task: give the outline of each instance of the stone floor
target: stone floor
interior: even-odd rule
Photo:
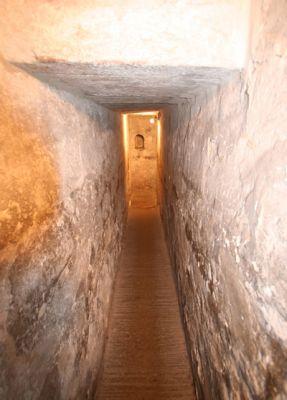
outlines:
[[[97,400],[115,400],[119,399],[128,400],[166,400],[195,399],[191,375],[180,318],[175,287],[159,214],[157,208],[149,209],[131,209],[130,211],[120,268],[116,281],[110,318],[109,332],[104,359],[104,365],[103,372],[96,397]]]

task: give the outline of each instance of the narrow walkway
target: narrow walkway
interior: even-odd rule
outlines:
[[[105,351],[103,374],[96,400],[102,400],[172,400],[191,400],[195,398],[193,390],[190,370],[180,318],[176,292],[158,210],[154,209],[130,209],[128,224],[121,262],[120,269],[117,276],[110,319],[109,335]]]

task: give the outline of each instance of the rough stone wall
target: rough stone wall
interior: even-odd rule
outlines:
[[[287,81],[286,34],[287,6],[286,0],[278,1],[256,1],[253,5],[253,27],[250,61],[246,72],[225,86],[199,97],[192,103],[186,103],[165,111],[164,124],[171,127],[163,138],[162,162],[165,173],[161,175],[163,188],[162,209],[170,251],[177,278],[184,323],[198,399],[285,399],[287,395],[287,334],[286,216],[287,181],[286,172],[287,151],[286,88]]]
[[[130,205],[133,207],[147,208],[145,207],[155,207],[157,204],[157,186],[158,182],[157,159],[157,124],[156,119],[152,125],[150,122],[151,116],[142,116],[135,114],[130,114],[128,117],[129,141],[129,193]],[[143,136],[144,142],[144,149],[136,148],[136,138],[137,134]]]
[[[10,61],[33,63],[40,60],[65,60],[70,63],[113,63],[161,65],[190,65],[235,68],[241,67],[245,63],[248,26],[249,0],[165,0],[90,0],[40,0],[23,0],[19,8],[19,0],[0,0],[0,35],[2,39],[1,47],[4,54]]]
[[[0,244],[0,399],[74,399],[91,398],[101,359],[111,290],[115,274],[125,216],[124,191],[124,169],[119,121],[115,114],[88,101],[50,88],[17,69],[3,62],[1,66],[0,131],[1,152],[0,157]]]

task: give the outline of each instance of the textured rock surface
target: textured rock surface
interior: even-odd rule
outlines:
[[[181,302],[198,398],[215,399],[285,399],[287,395],[287,320],[286,231],[286,200],[287,196],[286,173],[287,152],[286,87],[286,30],[287,8],[286,1],[254,1],[251,57],[247,75],[180,107],[171,109],[164,122],[170,133],[164,136],[163,153],[163,215],[174,267],[177,275]]]
[[[128,174],[129,198],[129,202],[132,207],[138,207],[142,208],[149,207],[155,207],[157,204],[157,188],[158,182],[157,159],[157,122],[154,118],[154,124],[150,123],[151,116],[142,116],[135,114],[128,114],[129,146],[129,152],[128,157],[129,161]],[[143,148],[137,148],[136,137],[138,135],[142,136],[143,140]]]
[[[244,66],[245,62],[248,31],[249,0],[144,0],[79,0],[22,0],[20,7],[18,0],[0,0],[0,36],[4,39],[1,44],[5,57],[11,61],[19,61],[32,63],[39,57],[60,59],[75,63],[94,63],[103,62],[142,63],[152,65],[186,65],[237,68]],[[14,41],[10,40],[13,35]]]
[[[101,356],[109,296],[117,259],[124,215],[123,168],[120,138],[112,132],[119,128],[115,115],[86,99],[92,99],[111,108],[175,106],[166,109],[161,161],[162,209],[173,263],[176,271],[186,332],[198,397],[210,399],[283,399],[287,397],[286,322],[286,131],[286,38],[287,0],[252,0],[252,39],[250,45],[251,58],[246,73],[241,74],[235,69],[243,65],[246,44],[239,32],[245,36],[246,1],[149,1],[142,6],[137,2],[110,2],[54,1],[15,0],[0,3],[0,27],[1,49],[7,59],[41,80],[43,84],[10,66],[1,71],[1,185],[0,220],[1,224],[0,315],[0,397],[15,399],[22,398],[83,398],[91,395]],[[190,17],[196,9],[203,19]],[[62,89],[87,98],[80,99]]]
[[[15,64],[42,81],[61,89],[80,94],[103,105],[113,109],[135,108],[136,105],[142,109],[152,106],[152,109],[162,104],[177,104],[196,97],[206,90],[216,87],[238,75],[238,70],[222,68],[183,66],[155,66],[132,64],[110,63],[103,64],[79,63],[70,63],[59,60],[40,60],[30,64],[17,62]]]
[[[1,121],[0,130],[1,152],[0,166],[1,170],[0,221],[1,232],[0,299],[0,398],[12,400],[25,399],[72,399],[91,398],[101,358],[110,296],[119,251],[125,212],[123,185],[124,168],[118,118],[113,113],[87,101],[51,89],[13,67],[2,64],[1,69]]]

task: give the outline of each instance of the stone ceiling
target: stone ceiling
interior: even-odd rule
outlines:
[[[134,108],[148,108],[166,104],[175,104],[190,100],[203,93],[236,78],[240,71],[222,68],[179,66],[155,66],[112,64],[99,64],[60,62],[55,60],[28,64],[22,63],[16,65],[42,81],[54,87],[87,97],[109,108],[118,109],[133,107]]]

